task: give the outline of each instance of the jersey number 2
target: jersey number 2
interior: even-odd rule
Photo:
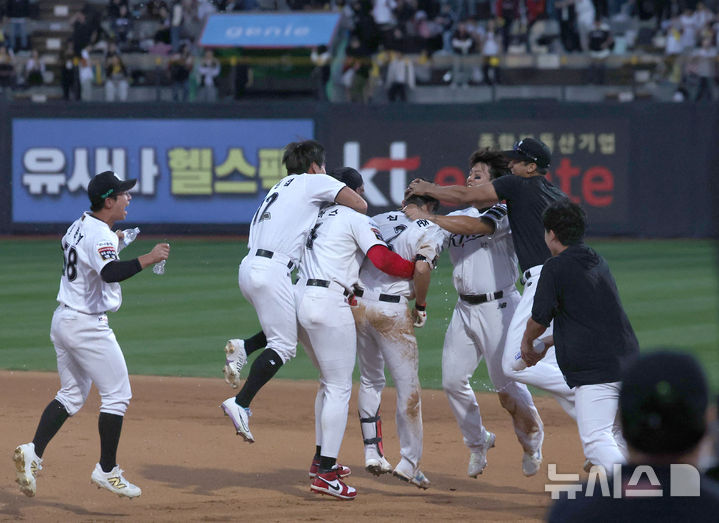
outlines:
[[[77,253],[74,247],[70,247],[67,251],[67,255],[65,255],[65,251],[63,249],[63,269],[62,274],[67,277],[70,282],[74,281],[77,276]]]
[[[256,213],[253,220],[253,224],[260,222],[266,219],[271,219],[271,215],[268,211],[269,207],[276,201],[278,197],[278,193],[276,192],[271,194],[265,199],[264,203],[264,207],[261,207]]]

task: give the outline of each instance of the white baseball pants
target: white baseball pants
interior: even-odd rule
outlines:
[[[350,307],[341,291],[333,288],[305,286],[298,282],[297,289],[299,335],[306,352],[320,373],[320,383],[315,402],[315,421],[316,445],[320,445],[322,456],[338,458],[339,453],[347,422],[349,403],[352,387],[352,376],[356,355],[356,334],[354,320]]]
[[[571,418],[576,419],[574,400],[574,391],[567,385],[563,375],[558,366],[554,347],[550,347],[543,359],[534,366],[517,371],[512,368],[515,354],[521,350],[521,343],[526,327],[527,322],[531,316],[531,312],[537,283],[541,273],[541,265],[530,268],[531,275],[525,284],[524,291],[511,322],[508,331],[502,359],[502,368],[508,377],[518,382],[537,387],[551,393]],[[553,323],[540,338],[551,335],[553,328]]]
[[[624,441],[621,432],[618,416],[618,402],[620,386],[620,382],[577,386],[575,396],[577,420],[577,425],[585,456],[592,464],[603,466],[606,471],[611,471],[614,464],[622,464],[626,462]]]
[[[370,418],[375,416],[380,407],[382,391],[385,385],[384,367],[386,363],[395,385],[397,395],[396,422],[400,445],[400,455],[406,465],[397,464],[399,468],[416,472],[419,467],[423,446],[423,429],[421,409],[421,389],[418,374],[418,349],[411,315],[406,303],[389,303],[359,297],[357,306],[353,308],[357,330],[357,348],[360,373],[360,384],[358,396],[358,407],[360,418]]]
[[[517,382],[507,377],[502,369],[502,357],[507,331],[515,310],[520,300],[520,295],[515,288],[507,289],[502,299],[474,305],[458,300],[445,336],[442,359],[442,384],[452,410],[462,433],[464,442],[472,451],[484,446],[484,428],[477,400],[469,381],[484,356],[490,379],[497,391],[502,405],[512,417],[515,432],[524,451],[534,453],[541,444],[543,437],[543,424],[526,385]]]
[[[267,338],[267,347],[273,349],[282,359],[284,364],[296,355],[297,335],[297,322],[294,290],[290,276],[290,269],[287,264],[287,258],[276,254],[272,259],[249,254],[242,261],[239,267],[238,281],[242,294],[254,307],[263,331]]]
[[[61,304],[57,308],[53,314],[50,337],[55,347],[61,387],[55,397],[72,417],[83,407],[93,382],[101,397],[100,412],[124,416],[132,396],[126,363],[121,349],[112,330],[109,326],[106,314],[87,314],[79,312]]]

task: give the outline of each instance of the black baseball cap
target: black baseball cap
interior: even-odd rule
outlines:
[[[349,167],[340,167],[331,170],[328,174],[334,178],[346,184],[351,189],[355,190],[363,185],[363,180],[361,174],[356,169]]]
[[[659,350],[639,357],[624,373],[619,399],[619,404],[623,435],[628,444],[639,451],[649,454],[678,454],[692,450],[700,441],[706,430],[706,412],[708,404],[708,387],[705,375],[697,360],[691,355],[676,351]]]
[[[120,180],[113,171],[105,171],[93,177],[88,186],[87,192],[91,203],[94,204],[102,202],[107,198],[112,196],[129,190],[134,187],[137,181],[136,179],[124,180]]]
[[[539,168],[545,168],[549,167],[551,160],[551,152],[545,143],[533,138],[525,138],[515,143],[512,150],[501,152],[505,157],[512,160],[527,161],[536,163]]]

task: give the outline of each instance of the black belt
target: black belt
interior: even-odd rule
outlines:
[[[305,285],[308,286],[314,286],[318,287],[329,288],[331,284],[331,282],[327,280],[317,279],[308,279]],[[345,289],[343,289],[344,296],[349,296],[350,292]]]
[[[466,302],[473,305],[485,303],[494,300],[499,299],[503,297],[503,291],[497,291],[493,293],[484,294],[480,295],[460,295],[461,299]]]
[[[262,249],[257,249],[255,255],[258,256],[267,258],[271,259],[274,255],[274,252]],[[287,265],[288,268],[291,269],[293,268],[293,264],[291,260],[290,260]]]
[[[398,295],[392,295],[380,293],[378,299],[380,301],[392,303],[400,303],[402,297]],[[361,289],[355,289],[353,294],[357,297],[362,297],[365,292]]]

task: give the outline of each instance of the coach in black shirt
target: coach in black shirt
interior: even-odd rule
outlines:
[[[549,204],[560,199],[567,199],[565,194],[545,178],[551,162],[551,153],[545,143],[532,138],[525,138],[515,144],[511,151],[503,151],[513,176],[504,176],[484,184],[472,186],[440,186],[421,180],[414,180],[410,185],[410,191],[415,194],[432,196],[442,201],[476,207],[480,209],[488,207],[502,200],[506,201],[514,246],[522,273],[524,292],[510,323],[506,337],[502,365],[505,374],[518,382],[537,387],[551,393],[570,416],[574,418],[574,393],[567,385],[557,364],[554,348],[548,350],[543,360],[536,365],[519,370],[513,368],[514,358],[519,358],[521,341],[527,321],[530,317],[536,284],[539,278],[543,263],[552,255],[545,243],[542,214]],[[541,449],[544,433],[541,427],[533,437],[535,452],[525,452],[522,463],[523,473],[528,476],[536,474],[540,467],[542,459]],[[551,325],[543,337],[551,339]]]
[[[619,298],[616,285],[605,260],[583,242],[585,227],[585,216],[582,208],[568,200],[561,200],[551,204],[544,213],[545,241],[553,256],[545,262],[538,283],[531,314],[522,341],[522,356],[528,365],[533,365],[542,357],[532,350],[533,341],[544,333],[550,322],[554,320],[553,338],[558,363],[568,385],[575,389],[575,404],[578,429],[586,458],[594,464],[603,466],[610,471],[615,463],[623,463],[625,459],[616,419],[621,376],[627,366],[639,353],[638,342]]]

